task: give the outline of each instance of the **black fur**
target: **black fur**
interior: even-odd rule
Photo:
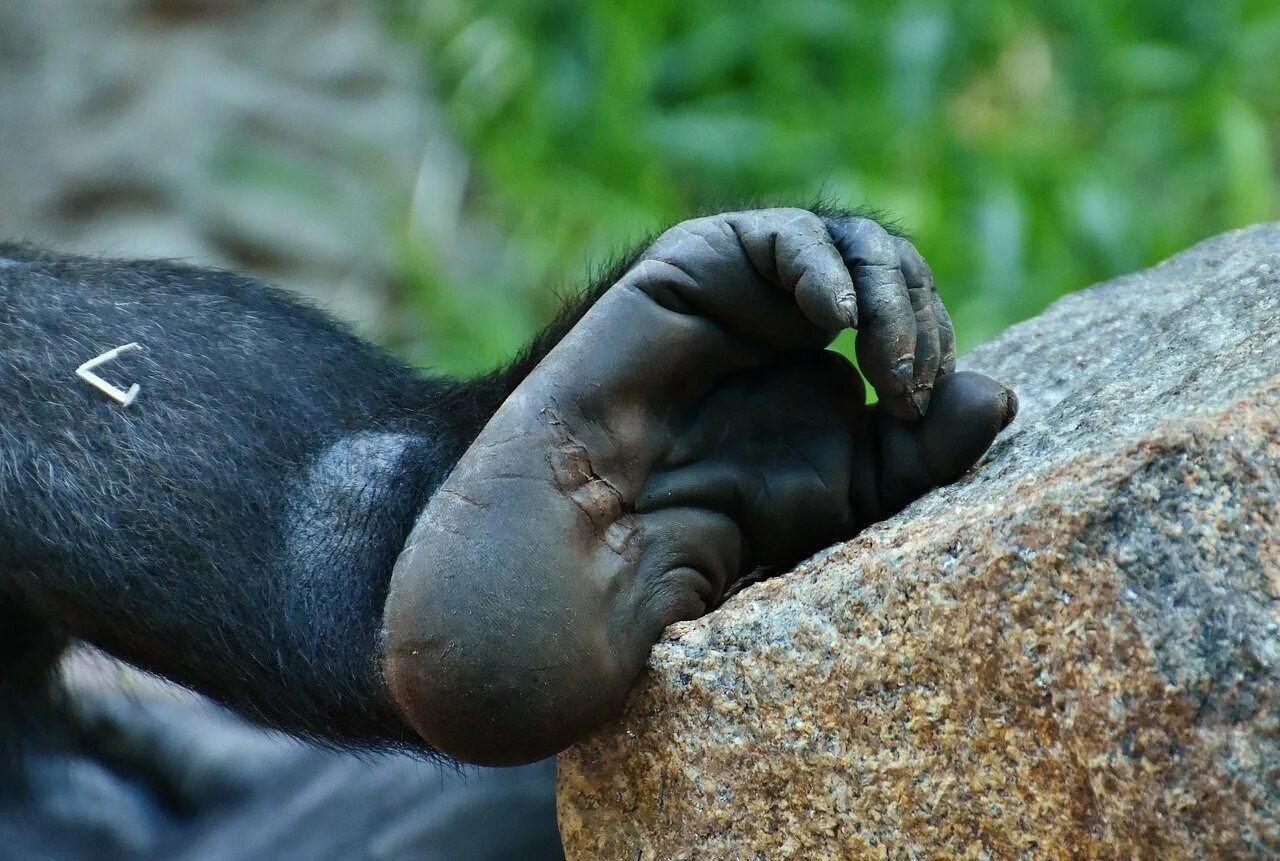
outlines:
[[[387,578],[417,512],[501,400],[555,340],[555,327],[509,368],[471,383],[419,376],[311,306],[243,276],[168,262],[91,260],[11,245],[0,247],[0,358],[0,388],[6,399],[0,429],[0,616],[7,617],[0,661],[10,675],[33,664],[31,650],[61,630],[211,694],[255,719],[307,736],[354,745],[410,740],[383,692],[374,656]],[[73,375],[77,365],[109,349],[135,340],[143,346],[98,369],[107,379],[143,386],[136,403],[124,409]]]

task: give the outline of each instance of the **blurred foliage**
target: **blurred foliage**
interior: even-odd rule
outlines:
[[[509,238],[504,265],[459,261],[419,240],[408,244],[414,267],[412,296],[431,326],[432,362],[454,369],[475,368],[512,351],[552,310],[548,286],[584,274],[585,262],[691,213],[746,201],[803,202],[822,195],[891,212],[913,233],[955,315],[962,346],[976,343],[1072,289],[1147,265],[1221,230],[1277,216],[1280,6],[1272,0],[1140,0],[1120,5],[1070,0],[922,0],[900,3],[776,0],[395,0],[393,25],[420,46],[452,128],[471,160],[464,209]]]

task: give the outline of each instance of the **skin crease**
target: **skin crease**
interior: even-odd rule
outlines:
[[[984,376],[954,371],[954,335],[926,265],[911,243],[855,212],[770,209],[707,216],[678,224],[619,263],[505,368],[469,381],[424,376],[398,363],[314,308],[243,276],[163,261],[102,261],[0,243],[0,388],[9,393],[0,427],[0,746],[27,742],[58,720],[41,718],[62,646],[75,637],[205,694],[257,722],[344,748],[404,748],[484,764],[526,763],[559,751],[615,713],[665,625],[702,615],[758,571],[779,572],[969,470],[1017,411],[1012,392]],[[124,408],[74,377],[79,364],[130,341],[143,345],[96,370],[114,385],[141,384],[138,400]],[[846,328],[856,328],[858,368],[825,348]],[[864,376],[879,400],[866,406]]]
[[[1012,392],[982,375],[954,372],[954,339],[924,262],[910,245],[867,219],[823,220],[807,210],[782,209],[728,214],[684,223],[661,235],[501,405],[421,515],[394,570],[384,613],[384,670],[391,693],[416,731],[434,747],[458,759],[501,766],[554,754],[615,713],[665,625],[710,611],[733,583],[760,565],[779,570],[897,510],[928,488],[952,481],[972,465],[1017,411]],[[881,404],[867,408],[858,371],[825,348],[841,329],[857,326],[861,369],[881,394]]]

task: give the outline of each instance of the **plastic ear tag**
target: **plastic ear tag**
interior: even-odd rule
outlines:
[[[113,360],[124,352],[144,349],[139,343],[131,342],[109,350],[79,366],[76,370],[76,375],[124,407],[133,403],[140,391],[140,385],[136,383],[132,384],[127,391],[115,386],[93,373],[93,369]]]

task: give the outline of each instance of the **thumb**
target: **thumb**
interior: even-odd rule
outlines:
[[[948,484],[959,478],[984,454],[999,433],[1012,422],[1018,411],[1018,401],[1015,393],[1004,385],[982,374],[969,371],[962,371],[940,376],[937,380],[929,409],[920,426],[920,441],[924,460],[934,485]]]
[[[975,372],[961,371],[938,376],[928,411],[918,425],[909,426],[897,422],[887,415],[878,415],[880,472],[879,502],[880,518],[892,514],[928,490],[957,480],[984,454],[1000,431],[1012,421],[1017,412],[1017,399],[1014,392],[995,380]]]

